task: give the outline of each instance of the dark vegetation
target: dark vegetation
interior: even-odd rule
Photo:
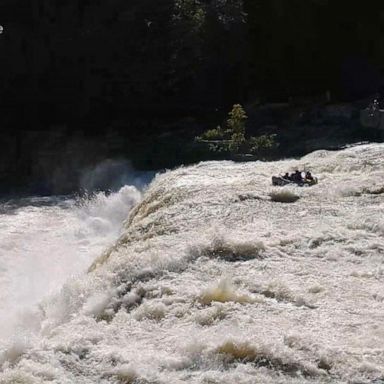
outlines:
[[[235,104],[230,112],[224,128],[219,127],[205,131],[202,135],[195,138],[195,141],[204,145],[211,153],[220,154],[225,158],[240,159],[248,159],[245,156],[253,155],[251,159],[263,159],[272,155],[279,145],[275,140],[276,134],[265,134],[255,137],[246,135],[246,124],[247,116],[245,111],[240,104]]]
[[[342,0],[114,0],[0,0],[0,23],[4,29],[0,37],[0,122],[1,126],[0,187],[3,193],[11,187],[28,188],[35,192],[66,192],[76,190],[79,170],[107,158],[131,158],[136,168],[157,169],[200,160],[250,153],[255,157],[298,155],[322,145],[339,145],[348,141],[382,139],[377,131],[364,129],[359,124],[359,111],[380,87],[384,65],[384,6],[379,2],[364,3]],[[228,125],[228,114],[237,103],[244,106],[248,118],[240,132]],[[218,126],[222,127],[211,140],[220,139],[215,152],[193,139]],[[271,153],[263,149],[269,145],[275,148]]]

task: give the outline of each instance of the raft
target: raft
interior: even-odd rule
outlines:
[[[290,180],[280,176],[272,176],[272,185],[277,186],[282,186],[290,184],[294,184],[298,186],[311,186],[317,184],[318,182],[317,178],[309,179],[305,179],[302,181],[296,181]]]

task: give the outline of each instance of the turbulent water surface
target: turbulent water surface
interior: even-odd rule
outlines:
[[[107,196],[103,193],[94,194],[88,198],[48,197],[22,198],[0,203],[0,298],[1,302],[0,311],[1,326],[0,331],[0,339],[7,337],[14,328],[15,321],[25,318],[27,324],[30,314],[25,308],[31,309],[41,298],[59,290],[68,277],[81,275],[96,257],[117,238],[123,221],[129,210],[142,198],[140,193],[135,187],[125,186],[118,192]]]
[[[128,213],[132,203],[139,198],[130,190],[126,202],[100,219],[100,215],[88,213],[95,203],[74,209],[68,201],[3,209],[0,241],[1,257],[1,319],[8,319],[19,303],[39,301],[27,314],[17,314],[16,335],[2,342],[0,383],[151,383],[155,384],[178,383],[382,383],[384,378],[384,144],[368,144],[336,152],[318,151],[299,159],[268,163],[207,162],[158,175],[137,205]],[[293,170],[297,167],[308,167],[319,179],[319,184],[312,187],[270,187],[270,175]],[[123,216],[127,216],[119,239],[107,248],[112,236],[116,236],[118,224]],[[42,286],[54,292],[42,299]]]

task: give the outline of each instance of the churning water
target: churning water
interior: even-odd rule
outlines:
[[[130,209],[140,201],[141,194],[135,187],[125,186],[118,192],[107,196],[103,193],[92,194],[88,197],[74,199],[63,197],[40,197],[12,200],[0,205],[0,317],[1,321],[0,338],[6,337],[13,330],[15,321],[23,317],[27,318],[31,314],[24,310],[31,307],[43,297],[58,291],[69,277],[82,275],[94,258],[115,241],[121,229],[121,225]]]
[[[0,383],[137,383],[156,384],[203,383],[207,384],[238,383],[383,383],[384,374],[384,144],[369,144],[335,152],[317,151],[300,159],[266,163],[207,162],[158,175],[139,202],[140,194],[132,187],[125,187],[119,193],[107,197],[103,195],[81,206],[70,200],[53,200],[3,207],[0,241],[1,259],[1,321],[6,324],[10,318],[16,334],[2,343],[0,358]],[[298,168],[309,168],[320,180],[314,187],[271,187],[270,175]],[[118,232],[120,238],[109,246]],[[126,216],[122,229],[118,226]],[[28,312],[19,312],[28,305]]]

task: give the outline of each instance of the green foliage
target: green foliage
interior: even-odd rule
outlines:
[[[223,24],[226,29],[232,24],[245,23],[246,21],[246,14],[244,10],[243,0],[210,0],[209,5],[210,11],[214,13],[221,24]]]
[[[222,140],[224,137],[225,133],[219,125],[217,128],[208,130],[204,132],[201,136],[196,139],[200,140]]]
[[[246,138],[246,133],[245,124],[247,117],[245,110],[240,104],[235,104],[229,113],[226,122],[227,129],[222,129],[220,126],[215,129],[211,129],[204,132],[200,137],[196,137],[195,141],[203,141],[208,142],[208,147],[211,152],[218,153],[229,153],[235,155],[248,153],[259,156],[264,156],[273,150],[278,147],[275,134],[265,134],[255,137]]]
[[[278,144],[275,139],[276,138],[276,134],[266,134],[256,137],[250,137],[249,142],[249,149],[250,153],[255,154],[260,154],[265,153],[278,147]]]
[[[234,133],[243,134],[244,136],[245,132],[245,122],[247,118],[246,112],[240,104],[235,104],[232,109],[229,113],[229,117],[227,121],[227,127]]]
[[[229,143],[228,148],[230,152],[235,154],[240,153],[241,153],[243,148],[244,150],[246,146],[246,140],[244,134],[240,132],[236,132],[232,134],[231,139]]]
[[[193,0],[175,0],[175,5],[173,17],[174,21],[181,21],[188,27],[189,27],[191,32],[197,32],[201,31],[205,21],[205,11],[199,1]]]

